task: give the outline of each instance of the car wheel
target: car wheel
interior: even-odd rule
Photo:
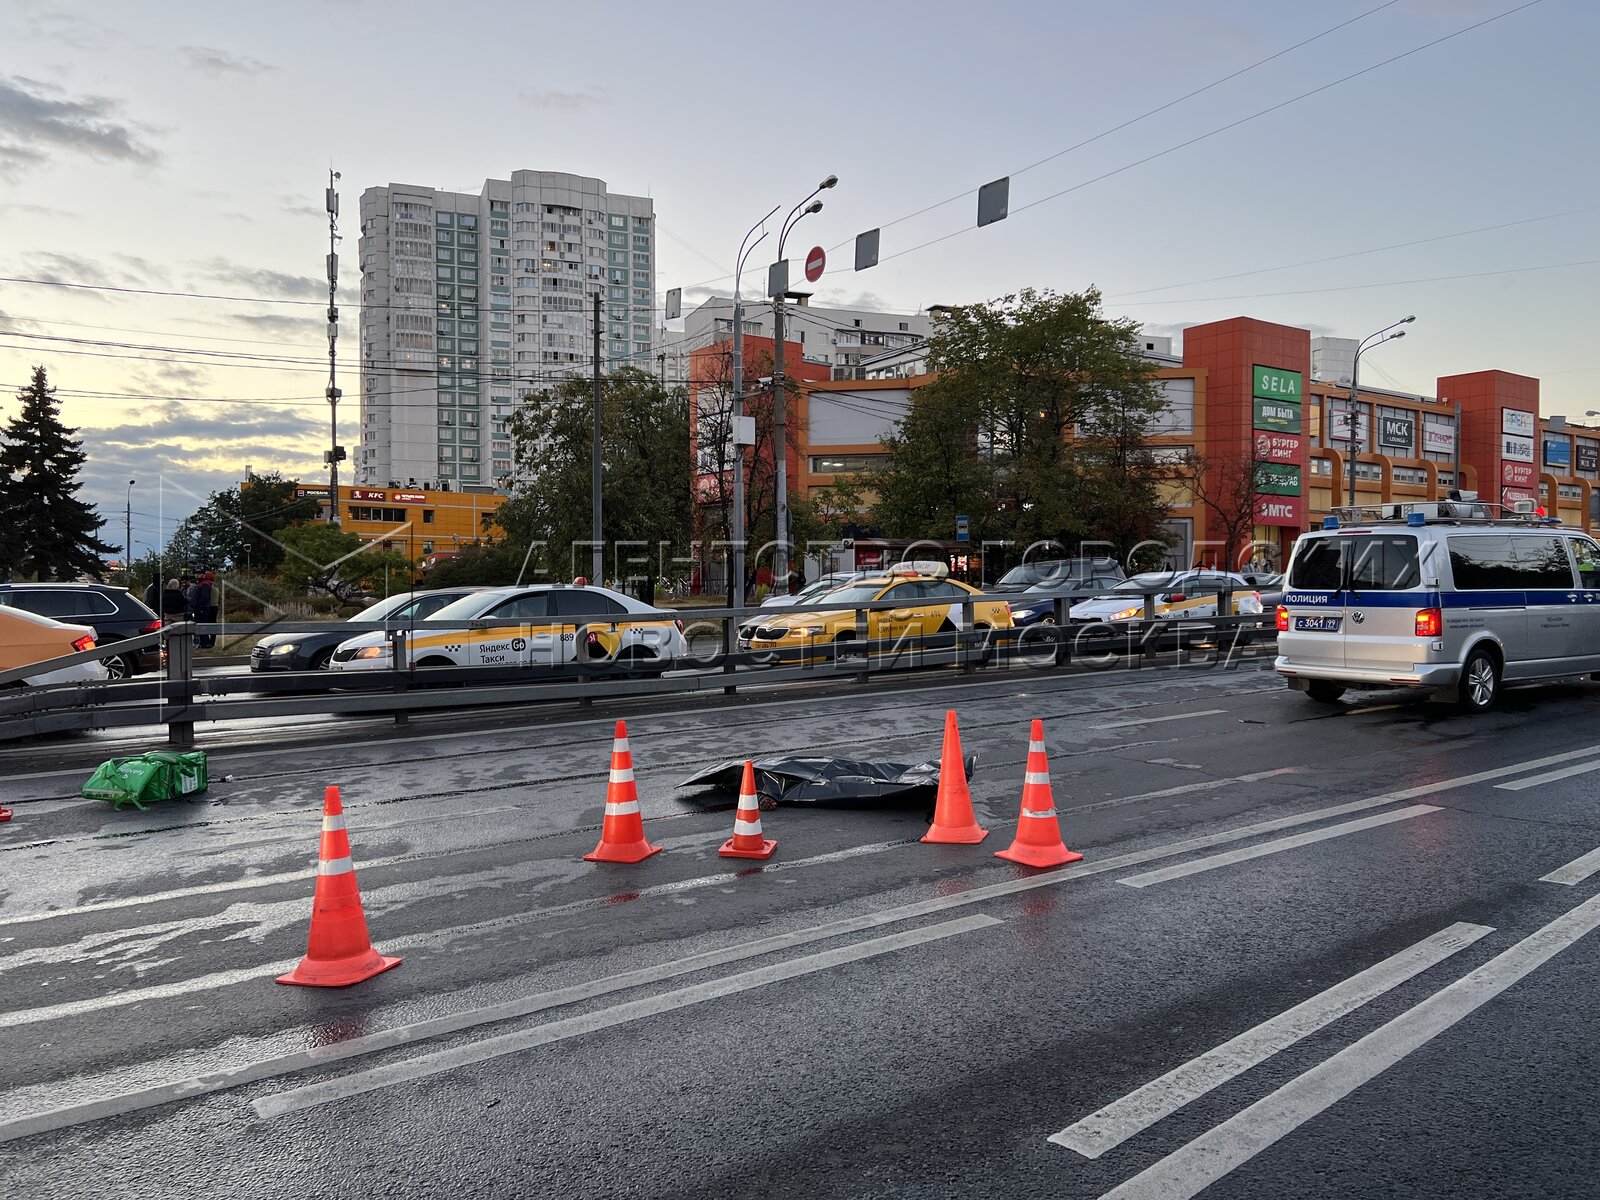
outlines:
[[[865,657],[864,651],[857,646],[855,635],[851,633],[841,633],[835,636],[833,643],[835,650],[835,660],[840,661],[848,658]]]
[[[1464,665],[1459,686],[1459,704],[1465,711],[1473,713],[1483,712],[1493,707],[1499,697],[1501,680],[1500,667],[1495,655],[1482,647],[1472,652]]]
[[[107,680],[112,681],[127,679],[136,673],[137,667],[131,656],[121,655],[114,655],[99,661],[105,669]]]
[[[1346,690],[1344,686],[1331,681],[1319,680],[1310,680],[1305,694],[1312,700],[1321,703],[1329,704],[1338,702]]]
[[[420,667],[448,667],[456,665],[453,661],[445,657],[439,656],[430,656],[419,661],[416,665]]]
[[[330,647],[316,652],[310,660],[308,670],[313,671],[320,671],[328,669],[334,649]]]

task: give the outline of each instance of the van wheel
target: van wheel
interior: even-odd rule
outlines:
[[[1459,685],[1460,705],[1465,711],[1474,713],[1486,711],[1494,706],[1499,697],[1501,681],[1500,666],[1494,655],[1483,649],[1473,650],[1465,663]]]
[[[1318,679],[1309,681],[1306,694],[1311,700],[1321,703],[1329,704],[1338,702],[1346,690],[1344,686],[1331,681]]]

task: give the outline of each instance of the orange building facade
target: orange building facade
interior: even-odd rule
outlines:
[[[422,489],[339,486],[339,521],[345,531],[403,554],[424,567],[456,554],[464,547],[500,532],[484,523],[507,497],[490,492],[444,491]],[[297,487],[297,495],[318,499],[326,519],[328,486],[307,485]]]

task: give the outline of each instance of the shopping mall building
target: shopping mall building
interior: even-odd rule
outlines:
[[[1184,329],[1180,356],[1172,354],[1169,338],[1143,338],[1139,349],[1155,363],[1168,398],[1168,411],[1150,438],[1158,463],[1204,462],[1206,470],[1188,487],[1175,469],[1168,495],[1175,562],[1219,560],[1229,524],[1242,536],[1246,528],[1274,562],[1333,506],[1350,504],[1352,471],[1356,505],[1434,499],[1457,487],[1503,505],[1530,499],[1567,523],[1589,529],[1600,523],[1600,429],[1541,415],[1538,379],[1490,369],[1439,377],[1433,396],[1361,387],[1352,406],[1350,378],[1356,341],[1313,337],[1308,330],[1240,316]],[[883,462],[879,440],[903,415],[916,389],[933,378],[904,353],[863,365],[859,378],[803,383],[791,476],[805,491]]]

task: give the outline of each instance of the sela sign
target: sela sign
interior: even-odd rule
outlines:
[[[1301,470],[1299,465],[1278,465],[1259,463],[1256,469],[1256,485],[1258,493],[1277,496],[1299,496],[1301,492]]]
[[[1255,501],[1255,523],[1259,525],[1301,527],[1304,520],[1304,498],[1297,496],[1290,497],[1270,495],[1258,495]]]
[[[1275,464],[1284,463],[1298,464],[1301,460],[1301,439],[1298,435],[1267,432],[1256,432],[1254,436],[1255,450],[1255,458],[1258,462]]]
[[[1535,484],[1535,470],[1533,465],[1507,461],[1502,463],[1502,484],[1506,486],[1530,488]]]
[[[1256,430],[1280,431],[1299,435],[1301,428],[1301,405],[1297,402],[1256,398],[1253,402],[1253,425]]]
[[[1255,365],[1253,369],[1253,397],[1259,399],[1282,399],[1298,404],[1302,399],[1301,376],[1299,372],[1270,367]]]
[[[1534,436],[1536,424],[1534,414],[1521,410],[1507,408],[1502,410],[1503,421],[1502,432],[1530,438]]]
[[[1506,433],[1502,435],[1501,459],[1517,462],[1533,463],[1535,461],[1534,444],[1532,436],[1522,436]]]
[[[1413,449],[1415,442],[1415,422],[1413,417],[1384,415],[1380,419],[1380,444],[1387,447],[1402,448],[1408,450]]]

